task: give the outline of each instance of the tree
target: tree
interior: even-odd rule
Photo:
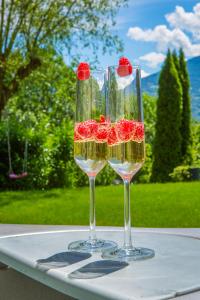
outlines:
[[[157,100],[155,96],[152,96],[147,94],[143,94],[143,102],[144,114],[145,132],[145,142],[151,144],[151,146],[155,137],[155,131],[156,113],[156,104]]]
[[[110,33],[111,26],[114,25],[114,18],[119,7],[123,5],[128,0],[115,0],[111,1],[107,0],[98,0],[100,1],[86,0],[79,1],[71,0],[36,0],[32,1],[28,0],[1,0],[0,15],[0,116],[8,100],[18,91],[22,81],[42,65],[43,59],[43,54],[48,52],[50,48],[55,48],[59,51],[63,51],[63,46],[69,53],[73,47],[77,48],[78,42],[81,49],[85,47],[89,47],[96,51],[100,43],[104,52],[107,48],[121,50],[121,44],[118,38]]]
[[[181,121],[181,111],[182,91],[180,82],[178,74],[170,51],[169,50],[166,59],[160,74],[157,107],[157,111],[156,132],[154,144],[154,154],[151,181],[156,182],[164,182],[169,180],[169,175],[173,170],[173,169],[180,164],[181,154],[181,135],[180,131]]]
[[[37,131],[37,128],[44,120],[49,123],[48,128],[50,127],[59,126],[63,119],[66,121],[72,120],[74,116],[75,96],[75,74],[72,68],[67,68],[63,60],[63,57],[52,50],[47,53],[43,58],[43,62],[41,67],[33,72],[21,82],[20,88],[6,106],[6,115],[16,119],[21,123],[28,123],[28,127],[33,128]]]
[[[180,76],[180,72],[179,74],[180,70],[179,58],[178,58],[176,50],[174,50],[172,54],[172,56],[176,69],[178,73],[178,76]],[[180,77],[179,78],[180,80]]]
[[[182,49],[180,49],[179,56],[179,76],[182,88],[182,114],[181,127],[182,143],[181,152],[182,158],[182,162],[191,163],[192,157],[190,149],[191,143],[191,109],[190,96],[189,92],[190,86],[189,75],[187,69],[184,53]]]
[[[195,146],[192,150],[193,161],[193,165],[197,167],[200,167],[200,122],[194,120],[191,127],[192,129],[192,139]]]
[[[67,68],[61,55],[56,54],[54,50],[43,56],[43,63],[41,67],[33,72],[26,78],[22,82],[19,90],[15,95],[8,103],[4,112],[2,120],[6,122],[0,122],[0,138],[1,142],[0,153],[1,160],[0,179],[0,186],[6,188],[34,188],[64,186],[70,184],[68,179],[66,165],[72,158],[73,140],[72,119],[74,114],[75,90],[75,73],[71,68]],[[28,140],[28,171],[29,175],[26,179],[15,183],[8,178],[8,158],[7,135],[8,124],[9,126],[12,162],[13,168],[16,173],[21,172],[23,161],[25,140]]]

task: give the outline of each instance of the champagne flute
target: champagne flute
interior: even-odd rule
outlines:
[[[90,252],[90,253],[100,251],[103,249],[109,249],[117,246],[113,241],[102,240],[96,237],[95,227],[96,223],[95,216],[95,179],[98,173],[103,169],[106,164],[107,146],[107,129],[108,125],[105,119],[106,84],[105,79],[105,71],[100,69],[92,72],[90,72],[89,65],[83,63],[79,65],[77,73],[77,89],[76,112],[74,135],[74,157],[75,161],[82,171],[86,173],[89,177],[90,195],[90,232],[88,240],[83,240],[75,241],[69,244],[68,249],[75,251]]]
[[[154,251],[147,248],[137,248],[132,245],[131,228],[130,199],[130,183],[133,177],[141,168],[145,160],[145,149],[144,130],[140,79],[140,68],[137,66],[132,66],[126,58],[127,65],[112,66],[108,68],[108,90],[107,113],[107,117],[110,119],[111,123],[108,135],[108,151],[107,156],[108,162],[113,169],[123,179],[124,185],[124,242],[123,247],[117,249],[113,249],[103,252],[103,258],[109,258],[119,260],[127,260],[125,261],[140,260],[150,258],[154,256]]]

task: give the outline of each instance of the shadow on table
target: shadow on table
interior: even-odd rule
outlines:
[[[37,262],[36,268],[37,268],[43,271],[48,271],[49,269],[53,269],[65,267],[78,262],[82,261],[91,257],[91,254],[89,253],[83,253],[72,251],[68,251],[70,252],[63,252],[55,254],[47,258],[43,259],[38,259]]]
[[[0,272],[1,270],[5,270],[9,267],[8,266],[0,262]]]
[[[76,270],[69,274],[69,278],[82,279],[92,279],[104,276],[109,274],[120,270],[128,266],[129,264],[125,262],[116,261],[108,260],[98,260],[100,261],[95,261],[84,266],[79,269]]]

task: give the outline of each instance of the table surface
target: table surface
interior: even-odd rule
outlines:
[[[96,254],[85,260],[63,266],[62,253],[66,253],[67,243],[79,237],[86,237],[88,233],[85,227],[21,225],[2,225],[0,227],[0,261],[9,265],[13,268],[24,274],[68,295],[80,299],[94,300],[105,299],[135,300],[136,299],[170,299],[183,293],[200,290],[200,262],[199,258],[200,252],[200,229],[133,229],[133,236],[136,244],[154,248],[156,252],[156,257],[152,259],[140,262],[132,262],[129,266],[115,272],[93,279],[78,279],[70,278],[69,274],[72,273],[79,276],[78,269],[91,262],[101,261],[100,255]],[[107,228],[103,227],[99,229],[98,235],[120,242],[123,237],[123,232],[118,228]],[[179,297],[182,300],[193,300],[200,299],[200,292],[195,292]],[[7,236],[11,234],[16,235],[12,237]],[[185,236],[195,237],[196,239],[190,238]],[[58,254],[61,253],[61,261]],[[42,262],[41,259],[48,259]],[[87,271],[84,275],[88,276]],[[55,254],[57,255],[55,263]],[[177,257],[174,253],[178,253]]]

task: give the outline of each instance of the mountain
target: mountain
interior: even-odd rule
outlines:
[[[187,60],[187,65],[190,78],[191,89],[190,94],[191,92],[192,108],[192,114],[193,118],[199,120],[200,122],[200,56]],[[158,86],[159,72],[148,76],[142,79],[142,88],[143,92],[145,92],[151,95],[156,95],[157,93]]]

